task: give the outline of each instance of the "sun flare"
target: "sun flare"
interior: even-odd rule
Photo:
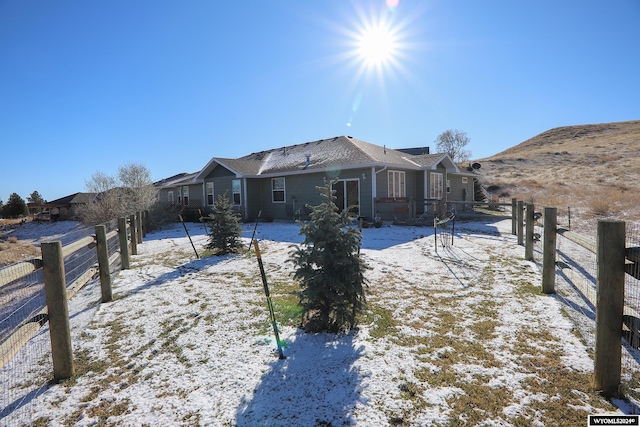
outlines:
[[[362,32],[358,40],[358,53],[361,59],[365,61],[366,65],[375,67],[380,66],[392,61],[397,48],[397,43],[394,34],[389,28],[382,24],[366,28]]]

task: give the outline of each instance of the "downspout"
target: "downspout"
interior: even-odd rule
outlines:
[[[204,180],[203,178],[202,187],[202,203],[201,201],[202,213],[206,209],[207,203],[206,189],[206,185]]]
[[[376,172],[375,167],[372,167],[372,214],[371,219],[375,218],[376,214],[375,209],[375,199],[377,196],[377,174],[386,170],[388,166],[384,166],[381,170],[377,171]]]
[[[247,186],[247,179],[243,177],[242,179],[243,185],[243,207],[244,213],[243,217],[246,221],[248,218],[248,207]]]
[[[429,186],[428,177],[429,171],[424,169],[423,174],[424,185],[423,192],[424,197],[423,204],[423,212],[424,212],[429,208],[427,207],[425,208],[427,201],[429,198]]]

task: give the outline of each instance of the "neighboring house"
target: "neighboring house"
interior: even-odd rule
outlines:
[[[47,203],[43,206],[48,209],[52,220],[77,220],[77,210],[79,206],[92,203],[96,195],[95,193],[75,193],[70,195]]]
[[[203,208],[205,206],[203,192],[203,183],[194,180],[198,172],[192,173],[181,173],[154,183],[158,189],[160,202],[164,202],[171,206],[183,206],[182,212],[183,216],[186,220],[195,220],[199,218],[200,214],[204,215]]]
[[[405,220],[421,214],[437,202],[441,211],[447,209],[444,202],[473,201],[474,181],[472,173],[461,172],[446,153],[429,154],[427,148],[396,150],[368,143],[349,136],[339,136],[255,153],[235,159],[213,157],[200,172],[189,174],[180,174],[157,183],[161,199],[169,203],[183,204],[191,210],[201,210],[204,215],[210,213],[216,196],[226,194],[244,220],[254,220],[261,210],[263,218],[278,219],[291,219],[309,213],[305,205],[318,205],[323,201],[317,187],[335,179],[336,201],[340,208],[352,207],[357,215],[370,219],[378,215],[385,220]]]

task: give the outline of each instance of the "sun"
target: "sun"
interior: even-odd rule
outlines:
[[[357,41],[358,47],[357,51],[359,56],[368,67],[379,67],[392,62],[396,53],[398,47],[396,37],[394,33],[388,26],[383,23],[379,23],[374,25],[365,27],[359,36]]]

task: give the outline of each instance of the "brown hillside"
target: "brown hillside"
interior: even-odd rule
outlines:
[[[554,128],[493,156],[479,161],[481,165],[479,180],[485,185],[491,194],[506,198],[516,198],[545,206],[554,206],[563,211],[570,207],[573,214],[585,221],[592,221],[599,218],[613,218],[640,223],[640,121],[623,122],[573,126]]]

